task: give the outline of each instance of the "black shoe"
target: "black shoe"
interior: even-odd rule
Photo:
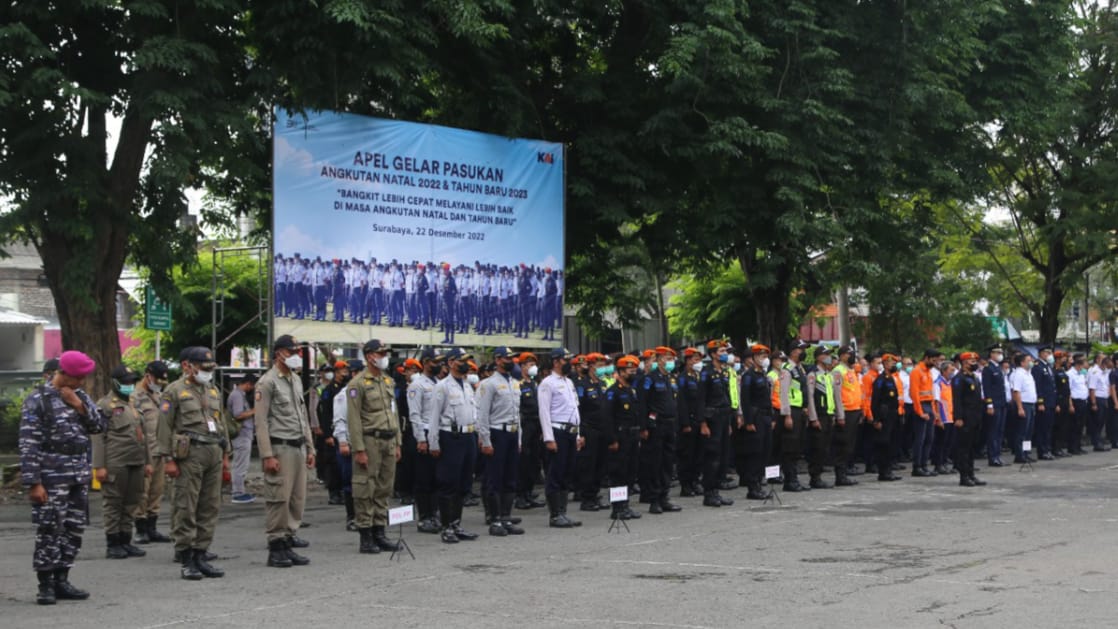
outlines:
[[[595,512],[601,510],[596,500],[582,500],[580,506],[580,511]]]
[[[444,529],[441,533],[441,542],[449,544],[455,544],[459,542],[458,536],[454,533],[453,529],[448,527]]]
[[[929,472],[923,468],[914,468],[912,472],[911,471],[911,476],[916,477],[930,477],[934,475]]]
[[[489,526],[489,535],[494,536],[503,537],[508,536],[508,532],[503,525],[499,520],[495,520]]]
[[[560,492],[558,495],[558,501],[559,511],[562,516],[567,519],[573,527],[578,527],[582,526],[582,522],[569,517],[567,514],[568,497],[566,492]]]
[[[951,472],[946,465],[938,465],[933,470],[936,474],[947,475],[951,473]]]
[[[800,484],[798,480],[794,480],[789,482],[785,482],[783,486],[784,491],[792,493],[803,492],[810,491],[810,487],[805,486]]]
[[[1045,454],[1040,454],[1038,458],[1042,460],[1048,461],[1055,460],[1055,458],[1052,454],[1048,453],[1043,453]]]
[[[507,519],[502,516],[500,523],[509,535],[522,535],[525,533],[524,529],[520,527],[515,525],[515,523]]]
[[[151,542],[148,532],[147,526],[147,518],[142,519],[136,519],[134,522],[135,533],[131,541],[136,544],[145,545]]]
[[[203,579],[203,574],[199,571],[194,554],[192,549],[187,549],[176,554],[181,557],[180,562],[182,566],[181,571],[181,578],[188,580],[199,580]]]
[[[148,539],[153,543],[169,543],[172,541],[170,537],[162,533],[157,530],[157,525],[158,515],[153,515],[146,518],[147,526],[147,531]]]
[[[433,518],[427,518],[417,522],[417,529],[419,533],[436,534],[440,533],[440,527],[437,521]]]
[[[106,534],[106,541],[107,545],[106,550],[106,558],[111,559],[125,559],[129,556],[119,543],[119,538],[117,534]]]
[[[768,498],[768,495],[759,488],[757,487],[751,487],[748,491],[746,497],[749,500],[764,500]]]
[[[718,495],[718,497],[721,502],[722,506],[731,506],[735,503],[733,500],[724,496]]]
[[[661,509],[665,512],[678,512],[682,510],[682,507],[670,502],[667,498],[660,501]]]
[[[462,506],[467,507],[472,507],[477,506],[481,504],[480,498],[481,497],[475,494],[471,493],[462,498]]]
[[[367,528],[359,528],[358,531],[360,537],[359,544],[359,553],[366,554],[378,554],[381,552],[379,547],[374,542],[372,534],[372,527]]]
[[[1109,450],[1110,449],[1104,446],[1099,445],[1093,447],[1093,451],[1098,452],[1105,452]]]
[[[514,499],[514,494],[510,492],[500,494],[498,502],[500,517],[501,521],[506,524],[519,525],[523,520],[519,517],[511,516],[512,507]]]
[[[129,544],[130,534],[126,532],[118,535],[119,547],[125,552],[127,557],[142,557],[146,556],[146,551],[135,546],[130,543]]]
[[[293,548],[306,548],[310,546],[310,544],[308,541],[298,537],[297,535],[292,535],[289,539]]]
[[[90,595],[88,591],[81,590],[70,583],[68,579],[69,569],[67,568],[57,569],[54,573],[54,590],[55,598],[59,600],[84,600],[88,599]]]
[[[655,501],[650,504],[649,511],[650,514],[663,514],[663,509],[659,501]]]
[[[640,519],[642,516],[642,514],[631,509],[631,508],[627,500],[623,506],[620,516],[622,520]]]
[[[457,521],[453,525],[453,529],[455,534],[460,540],[471,541],[478,539],[478,534],[463,529]]]
[[[968,477],[965,477],[960,479],[959,485],[963,487],[975,487],[976,483]]]
[[[701,494],[701,492],[697,493],[694,490],[688,483],[681,483],[680,497],[693,497]]]
[[[310,559],[304,556],[295,553],[293,549],[292,538],[288,537],[283,540],[286,556],[294,566],[301,566],[310,564]]]
[[[735,489],[739,486],[739,482],[737,480],[729,479],[725,479],[719,483],[719,489],[727,491]]]
[[[856,476],[864,474],[857,466],[852,464],[852,465],[847,466],[846,471],[847,476]]]
[[[975,485],[980,486],[986,486],[988,482],[977,479],[972,473],[969,478]]]
[[[877,481],[897,481],[902,480],[901,476],[894,474],[890,472],[890,473],[883,475],[878,474]]]
[[[386,535],[386,526],[374,526],[372,529],[373,540],[376,546],[383,551],[395,552],[402,549],[401,545],[397,542],[389,540]]]
[[[721,507],[723,503],[721,497],[716,493],[718,492],[710,491],[704,495],[703,504],[704,506],[713,507]]]
[[[345,502],[341,491],[330,492],[328,503],[330,505],[344,505]]]
[[[193,552],[195,556],[195,564],[203,576],[207,578],[221,578],[225,574],[223,570],[209,564],[205,557],[205,551],[195,549]]]
[[[993,459],[995,460],[988,461],[988,466],[991,467],[1001,467],[1005,465],[1000,459]]]
[[[900,463],[892,463],[890,469],[893,471],[903,471],[907,469],[907,466]]]
[[[859,482],[845,476],[837,479],[834,484],[836,487],[841,486],[855,486]]]
[[[812,477],[809,484],[812,489],[832,489],[833,485],[825,481],[820,477]]]
[[[1061,449],[1054,450],[1051,454],[1056,458],[1064,458],[1072,455],[1071,454]]]
[[[54,573],[50,571],[42,571],[37,573],[38,581],[38,591],[36,599],[37,604],[42,605],[52,605],[56,604],[56,597],[54,585]]]
[[[269,540],[268,547],[269,552],[266,564],[268,567],[287,568],[294,566],[292,559],[288,557],[286,552],[287,548],[284,538]]]

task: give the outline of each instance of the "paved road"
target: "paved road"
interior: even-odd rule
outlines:
[[[94,592],[91,601],[41,608],[33,604],[34,578],[30,570],[31,530],[22,505],[0,507],[0,616],[5,627],[354,627],[359,626],[532,627],[984,627],[1113,626],[1118,585],[1113,551],[1118,547],[1118,452],[1038,464],[1032,473],[1013,467],[978,472],[991,486],[963,490],[954,478],[910,479],[895,483],[865,482],[854,488],[784,496],[784,507],[763,507],[741,500],[731,508],[703,509],[696,499],[681,499],[685,511],[633,521],[631,533],[609,534],[606,514],[582,514],[585,525],[576,531],[547,530],[545,514],[536,509],[525,515],[526,536],[443,546],[435,536],[406,533],[417,558],[391,563],[386,555],[358,556],[356,535],[341,530],[342,508],[326,506],[324,494],[316,486],[308,513],[311,566],[279,570],[265,567],[262,505],[224,506],[215,546],[228,577],[191,583],[180,580],[168,545],[148,546],[148,558],[107,561],[100,529],[92,528],[72,580]],[[466,525],[482,532],[480,509],[467,509]]]

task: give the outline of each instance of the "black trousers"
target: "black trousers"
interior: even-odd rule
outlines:
[[[494,451],[492,456],[487,458],[485,469],[485,495],[512,494],[516,488],[516,477],[519,455],[519,434],[502,430],[492,430],[490,434],[491,443]]]
[[[611,484],[615,486],[630,486],[637,482],[638,476],[638,452],[640,444],[638,428],[634,427],[620,427],[614,437],[618,444],[618,449],[610,452],[607,447],[608,472]]]
[[[671,457],[668,449],[675,447],[675,421],[658,419],[655,427],[648,428],[649,438],[641,443],[639,458],[639,476],[641,502],[649,503],[666,499],[670,485],[670,471]]]
[[[956,444],[954,456],[954,464],[962,477],[968,477],[974,475],[974,445],[981,432],[982,419],[980,414],[976,418],[963,421],[961,429],[956,421],[955,428]]]
[[[758,486],[764,482],[764,469],[768,461],[772,450],[773,434],[772,423],[773,415],[771,409],[767,407],[763,409],[754,408],[752,413],[755,419],[756,431],[750,431],[743,428],[735,434],[737,438],[735,449],[736,466],[744,484],[748,486]]]
[[[833,417],[824,413],[818,416],[818,428],[808,425],[807,430],[808,449],[807,454],[809,475],[813,478],[821,476],[823,472],[832,437],[833,423]]]
[[[607,450],[610,441],[599,427],[583,424],[581,428],[581,433],[585,441],[583,448],[577,453],[575,466],[576,474],[575,486],[579,496],[583,500],[595,500],[598,494],[607,469]]]
[[[713,409],[711,416],[705,419],[711,433],[707,436],[700,435],[703,447],[703,452],[702,482],[704,491],[708,492],[718,489],[722,479],[724,458],[730,441],[729,423],[734,414],[733,410],[729,408],[723,409]]]
[[[833,445],[833,463],[837,474],[840,467],[845,468],[852,460],[856,438],[856,433],[863,417],[861,410],[845,410],[843,426],[836,420],[833,425],[831,441]]]
[[[517,492],[523,495],[531,493],[541,472],[543,447],[542,438],[542,430],[537,419],[522,422],[523,431],[517,477]]]
[[[884,417],[880,417],[875,414],[874,423],[870,425],[872,444],[874,451],[874,463],[878,466],[878,477],[890,475],[892,468],[894,451],[892,446],[895,440],[895,435],[903,434],[899,422],[899,415],[892,413],[888,413]],[[880,428],[876,427],[878,423],[882,424]]]
[[[472,473],[474,461],[472,454],[476,449],[476,433],[453,433],[449,431],[440,431],[439,438],[440,456],[435,460],[436,478],[439,498],[451,498],[463,495],[464,484],[463,479],[468,479],[472,482]]]
[[[701,445],[698,422],[692,425],[688,424],[690,428],[686,433],[682,425],[678,435],[676,453],[678,469],[678,476],[681,484],[685,486],[698,481],[701,474]]]
[[[784,417],[777,417],[776,421],[777,425],[776,437],[780,455],[780,463],[786,479],[790,477],[795,477],[796,471],[796,466],[801,455],[801,441],[804,425],[804,413],[802,407],[792,407],[790,410],[792,425],[790,429],[785,426]]]
[[[555,429],[554,437],[557,448],[555,452],[545,451],[545,463],[547,467],[547,472],[545,482],[545,491],[548,495],[569,490],[571,486],[567,484],[570,470],[573,469],[577,447],[577,435],[568,431]]]

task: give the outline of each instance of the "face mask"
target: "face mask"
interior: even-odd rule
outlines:
[[[118,391],[121,395],[126,397],[131,395],[135,388],[135,384],[130,384],[126,385],[119,385]]]
[[[535,378],[538,374],[538,366],[533,365],[528,368],[528,378]]]
[[[1055,362],[1055,360],[1053,356],[1048,356],[1046,360],[1049,365],[1053,365]]]
[[[970,363],[968,369],[972,372],[977,371],[978,367],[977,363]]]
[[[158,393],[162,391],[162,385],[157,383],[153,383],[148,386],[150,391],[154,393]]]
[[[375,366],[380,370],[384,370],[388,369],[389,365],[389,360],[387,356],[379,358],[375,361]]]
[[[561,368],[561,371],[563,375],[569,375],[573,366],[569,363],[564,363]]]
[[[1080,375],[1086,375],[1088,372],[1089,371],[1085,368],[1083,368],[1079,370]]]
[[[1034,364],[1030,361],[1023,363],[1022,367],[1026,370],[1031,370]]]
[[[420,374],[418,373],[413,373],[409,378],[410,383],[411,382],[415,382],[420,378]]]
[[[913,366],[909,365],[911,366],[908,366],[904,367],[904,371],[907,373],[911,373],[913,369]]]
[[[595,369],[595,373],[596,377],[601,378],[607,375],[606,372],[606,368],[604,367],[598,367],[596,368]]]
[[[894,364],[890,371],[893,372],[898,372],[900,369],[900,365],[898,364]]]
[[[637,371],[635,370],[625,371],[625,378],[627,382],[631,384],[637,376]]]
[[[766,371],[768,370],[771,364],[771,362],[770,358],[766,357],[761,360],[761,368]]]
[[[468,383],[472,384],[476,384],[479,382],[479,378],[478,374],[468,374],[467,378],[466,379]]]
[[[719,357],[719,361],[722,363],[727,364],[731,362],[730,359],[730,355],[726,354],[720,354]]]
[[[696,361],[692,366],[692,370],[697,373],[701,372],[703,368],[703,365],[701,361]]]
[[[664,366],[665,370],[669,373],[674,371],[675,367],[675,362],[673,361],[667,361]]]
[[[854,365],[856,362],[856,357],[852,355],[848,355],[846,359],[846,363],[849,365]]]
[[[286,357],[283,361],[288,368],[293,371],[299,371],[303,365],[303,360],[301,355],[297,354],[293,354]]]
[[[737,362],[733,364],[733,368],[735,372],[739,372],[740,373],[742,369],[742,364]]]
[[[193,377],[195,381],[201,384],[207,384],[211,382],[213,377],[213,371],[202,371],[200,370],[195,373]]]
[[[875,365],[874,365],[872,369],[878,373],[882,373],[884,370],[883,365],[879,364]]]
[[[604,367],[604,371],[605,375],[613,375],[615,372],[615,366],[611,365],[607,365],[609,366]]]
[[[830,366],[833,362],[833,357],[831,356],[825,356],[823,357],[822,358],[822,364]]]
[[[335,375],[333,371],[328,371],[323,373],[323,379],[328,382],[333,380]]]
[[[463,375],[467,374],[469,371],[469,365],[465,363],[461,363],[456,365],[455,369],[458,374]]]
[[[991,355],[991,360],[994,362],[998,362],[999,364],[1003,357],[1001,353],[996,353]]]

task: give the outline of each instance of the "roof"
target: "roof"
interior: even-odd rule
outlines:
[[[20,312],[0,309],[0,325],[44,325],[50,322],[48,320]]]
[[[0,257],[0,268],[42,270],[42,261],[35,247],[29,244],[15,242],[3,246],[3,251],[8,257]]]

